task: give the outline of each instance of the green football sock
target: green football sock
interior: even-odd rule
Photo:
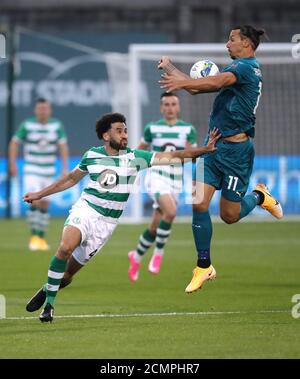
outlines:
[[[47,210],[42,209],[38,209],[38,223],[37,221],[38,229],[38,235],[42,238],[44,238],[48,225],[49,221],[49,214]]]
[[[138,255],[143,256],[146,252],[151,246],[155,239],[155,235],[151,234],[149,230],[150,229],[146,229],[143,234],[141,234],[139,238],[139,242],[136,250],[138,254]]]
[[[68,261],[64,260],[58,259],[55,255],[50,262],[50,266],[48,272],[48,280],[46,286],[46,303],[49,303],[53,306],[56,295],[58,291],[66,268],[67,262]]]
[[[167,241],[169,236],[170,236],[172,224],[167,222],[163,220],[161,220],[157,228],[155,253],[162,255],[163,255],[164,250],[163,250],[165,245]]]
[[[32,205],[31,205],[29,209],[27,211],[27,221],[30,227],[32,236],[33,235],[39,235],[39,228],[38,223],[39,213],[39,209]]]

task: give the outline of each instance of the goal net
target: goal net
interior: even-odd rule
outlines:
[[[272,192],[282,203],[286,215],[300,215],[300,95],[300,82],[299,59],[292,58],[292,44],[280,44],[266,43],[261,44],[256,54],[261,64],[263,76],[263,90],[257,114],[255,145],[256,155],[254,168],[249,187],[250,190],[258,182],[265,182]],[[158,120],[161,116],[159,110],[160,95],[163,91],[158,84],[162,71],[157,70],[158,61],[163,54],[169,56],[176,66],[184,72],[189,73],[191,66],[200,59],[209,59],[213,61],[221,68],[231,63],[224,44],[135,44],[130,46],[129,55],[114,54],[107,60],[110,79],[112,85],[115,110],[121,109],[125,114],[129,115],[128,119],[130,142],[131,147],[137,146],[143,133],[144,126],[150,121]],[[184,91],[179,91],[181,106],[180,118],[192,123],[196,127],[198,144],[202,144],[203,139],[207,132],[209,115],[216,94],[200,94],[193,97]],[[151,213],[151,202],[144,190],[141,178],[139,185],[140,191],[132,196],[132,216],[136,220]],[[190,193],[185,186],[180,198],[178,212],[178,216],[191,216]],[[214,216],[219,213],[219,193],[216,193],[211,204],[211,212]],[[257,208],[252,214],[257,217],[264,217],[265,212]]]

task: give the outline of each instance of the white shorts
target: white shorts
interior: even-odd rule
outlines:
[[[79,229],[82,235],[81,244],[73,251],[72,255],[79,264],[84,265],[94,256],[96,255],[109,239],[117,225],[117,223],[111,223],[106,221],[102,215],[101,215],[88,205],[86,201],[79,199],[73,206],[70,211],[69,217],[68,217],[64,225],[70,225]]]
[[[54,177],[44,177],[33,175],[25,174],[24,177],[23,181],[24,189],[23,193],[32,192],[37,192],[50,185],[55,181]],[[47,196],[41,200],[45,200],[49,201],[51,196]]]
[[[182,183],[175,182],[156,173],[149,170],[145,177],[145,187],[148,194],[153,201],[153,208],[155,209],[159,208],[158,200],[161,195],[168,195],[172,196],[177,204],[180,193],[182,190]]]

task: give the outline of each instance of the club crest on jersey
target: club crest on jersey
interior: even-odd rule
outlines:
[[[100,175],[98,176],[97,180],[100,185],[102,188],[103,189],[111,189],[115,187],[118,184],[119,180],[118,174],[114,171],[109,169],[102,171]]]

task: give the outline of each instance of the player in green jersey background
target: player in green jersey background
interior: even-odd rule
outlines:
[[[56,172],[55,164],[57,157],[57,148],[62,161],[61,172],[62,176],[67,173],[68,165],[68,152],[67,139],[62,122],[55,118],[51,117],[52,111],[50,103],[45,99],[41,98],[36,101],[34,110],[35,116],[24,120],[20,125],[12,139],[9,146],[9,164],[10,174],[13,178],[18,175],[16,161],[20,144],[23,144],[24,156],[24,170],[23,179],[25,192],[31,192],[40,190],[54,181]],[[49,247],[45,239],[45,235],[49,220],[48,208],[50,200],[47,198],[33,202],[27,213],[27,220],[31,230],[31,237],[29,243],[29,250],[48,250]]]
[[[171,233],[172,223],[176,215],[177,202],[179,195],[182,190],[182,164],[171,166],[156,166],[148,170],[145,179],[146,190],[153,201],[153,211],[151,220],[149,225],[140,236],[136,249],[128,253],[130,264],[128,272],[129,279],[134,282],[138,279],[141,260],[146,252],[155,241],[155,246],[154,251],[148,266],[148,271],[154,274],[159,273],[164,253],[164,247]],[[157,121],[148,123],[145,128],[142,140],[137,149],[150,149],[153,151],[171,151],[187,149],[196,146],[196,130],[192,124],[179,119],[180,107],[180,101],[177,95],[171,92],[163,92],[160,97],[160,111],[163,117]]]

